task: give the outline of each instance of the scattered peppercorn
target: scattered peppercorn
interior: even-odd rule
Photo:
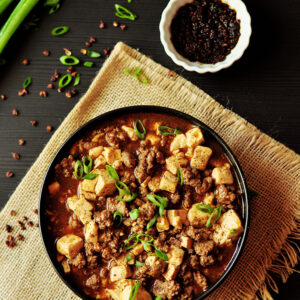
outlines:
[[[81,49],[80,52],[85,55],[87,54],[87,50],[85,49]]]
[[[22,62],[23,65],[28,65],[29,64],[29,60],[28,59],[24,59]]]
[[[105,24],[101,19],[99,26],[100,29],[104,29],[105,28]]]
[[[73,96],[77,95],[78,91],[76,89],[72,89],[71,92],[71,93]]]
[[[38,214],[38,209],[34,209],[33,212],[34,214]]]
[[[6,100],[6,98],[7,98],[5,94],[1,94],[0,98],[2,99],[0,100]]]
[[[21,146],[25,144],[25,140],[23,139],[19,139],[19,145],[21,145]]]
[[[20,160],[20,155],[17,153],[13,152],[11,153],[13,158],[18,160],[19,158]]]
[[[60,87],[59,87],[57,91],[60,93],[61,93],[63,89]]]
[[[37,223],[36,222],[35,227],[39,227],[39,224]]]
[[[17,109],[13,109],[12,111],[12,115],[17,116],[19,115],[19,111]]]
[[[49,56],[50,55],[50,51],[46,50],[44,50],[43,53],[44,56]]]
[[[66,55],[70,56],[71,54],[72,56],[72,53],[69,49],[65,48],[63,48],[64,51]]]
[[[71,75],[73,77],[77,77],[75,76],[79,73],[75,71],[76,72],[72,72]]]
[[[89,42],[85,42],[86,47],[91,47],[91,43]]]
[[[29,92],[25,89],[24,89],[20,91],[18,91],[18,96],[21,96],[29,94],[27,93]]]
[[[74,67],[72,66],[70,66],[67,70],[68,73],[72,73],[74,71]]]
[[[19,241],[23,241],[25,239],[23,235],[19,234],[18,233],[17,238]]]
[[[12,216],[16,216],[17,214],[18,213],[14,210],[11,210],[10,215]]]
[[[40,91],[39,95],[42,97],[47,97],[47,93],[44,89],[44,91]]]
[[[53,127],[49,125],[46,127],[47,132],[51,132],[53,129]]]
[[[109,55],[111,52],[112,51],[108,48],[106,48],[105,50],[104,48],[104,53],[105,55]]]
[[[28,217],[27,216],[23,216],[23,220],[26,221],[28,221]]]
[[[171,70],[169,70],[168,73],[168,77],[173,77],[174,76],[174,72]]]
[[[51,83],[50,82],[47,86],[48,89],[53,89],[54,87],[55,86]]]
[[[5,227],[6,232],[10,233],[10,232],[14,231],[13,230],[12,226],[11,226],[7,224]]]
[[[9,178],[13,177],[14,175],[14,173],[10,171],[7,171],[6,173],[6,177]]]
[[[127,29],[127,25],[123,24],[120,25],[121,30],[126,30]]]
[[[37,126],[37,121],[35,120],[31,120],[30,122],[32,126]]]
[[[113,25],[114,27],[118,27],[119,25],[120,24],[116,21],[113,21]]]
[[[16,244],[14,240],[14,237],[10,235],[7,236],[7,241],[6,239],[5,243],[9,248],[13,248]]]
[[[32,221],[28,221],[30,222],[27,222],[27,226],[31,227],[35,226],[34,225]]]
[[[59,74],[56,69],[55,71],[51,78],[51,81],[54,82],[59,78]]]
[[[92,43],[96,42],[96,39],[94,37],[90,37],[90,38],[89,42]]]
[[[65,94],[65,95],[67,98],[71,98],[72,96],[71,92],[69,91],[68,90]]]
[[[18,223],[20,226],[21,230],[26,230],[26,227],[22,221],[18,221]]]

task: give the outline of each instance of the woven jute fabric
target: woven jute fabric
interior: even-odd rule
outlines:
[[[127,106],[144,104],[170,107],[192,115],[207,124],[223,138],[238,158],[250,187],[260,194],[251,200],[251,213],[250,230],[245,248],[239,261],[225,281],[209,298],[214,299],[253,299],[259,295],[266,299],[271,298],[267,288],[278,289],[271,276],[276,273],[286,280],[298,260],[298,253],[294,241],[299,238],[299,217],[300,157],[294,152],[263,133],[233,112],[224,108],[204,92],[176,74],[169,76],[168,70],[137,51],[120,42],[115,47],[112,53],[101,69],[86,93],[61,124],[13,194],[0,215],[1,240],[0,247],[0,298],[5,300],[26,299],[78,299],[75,295],[65,286],[53,269],[46,255],[39,232],[36,228],[28,227],[26,231],[19,230],[16,221],[25,215],[36,221],[38,217],[31,211],[38,206],[39,196],[43,178],[51,160],[63,142],[80,126],[92,118],[112,109]],[[4,229],[6,224],[14,225],[14,230],[11,234],[15,236],[20,232],[26,239],[11,250],[4,244],[7,234]],[[124,74],[124,68],[139,66],[149,81],[147,85],[141,84],[133,77]],[[18,215],[14,217],[10,216],[10,210],[16,210]]]

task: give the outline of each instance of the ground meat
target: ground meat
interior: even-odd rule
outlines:
[[[120,211],[123,216],[127,216],[129,215],[129,211],[128,210],[125,202],[119,201],[115,198],[111,197],[108,197],[107,200],[107,210],[111,212],[112,214],[116,211]]]
[[[86,260],[83,254],[81,253],[79,253],[75,258],[67,260],[69,264],[74,266],[78,268],[79,269],[83,268],[86,264]]]
[[[205,177],[202,182],[202,184],[200,190],[198,192],[199,194],[203,194],[209,191],[210,191],[211,187],[212,187],[213,181],[212,177]]]
[[[68,177],[72,177],[74,169],[75,163],[74,159],[72,155],[69,155],[68,158],[64,158],[61,162],[61,163],[56,165],[55,168],[55,173],[57,178],[61,177],[62,176],[66,178]]]
[[[134,168],[136,164],[136,159],[133,155],[132,153],[125,151],[122,152],[121,160],[127,168]]]
[[[140,217],[141,218],[146,219],[144,220],[148,221],[152,219],[154,215],[156,210],[156,206],[152,203],[148,201],[147,202],[143,204],[143,205],[139,207]]]
[[[200,266],[199,263],[199,257],[196,255],[192,255],[189,257],[189,261],[188,261],[191,268],[195,270],[198,270]]]
[[[86,255],[88,256],[92,256],[95,252],[99,252],[98,253],[102,251],[102,248],[100,244],[98,243],[85,243],[84,248],[85,246]]]
[[[148,200],[147,196],[149,193],[147,187],[143,186],[139,186],[138,191],[139,198],[140,198],[147,202]]]
[[[166,270],[168,263],[161,259],[157,259],[154,264],[150,266],[148,273],[151,276],[155,278],[159,278]]]
[[[184,285],[191,285],[193,281],[193,277],[192,273],[190,269],[187,261],[186,261],[181,265],[180,270],[177,276],[182,279]]]
[[[196,271],[198,272],[194,272],[193,277],[194,275],[194,280],[196,284],[202,291],[206,291],[208,287],[207,280],[205,276],[200,273],[200,271]]]
[[[161,250],[165,252],[168,252],[169,248],[169,247],[166,242],[166,240],[168,236],[165,232],[163,232],[159,234],[158,239],[154,240],[154,243],[155,247],[156,247]]]
[[[72,214],[69,219],[69,225],[70,225],[72,229],[74,229],[81,226],[81,223],[76,216],[77,215]]]
[[[95,221],[98,223],[99,227],[100,230],[104,230],[107,228],[111,228],[113,225],[113,221],[112,214],[111,212],[107,210],[104,210],[100,212],[95,212],[94,217]]]
[[[214,242],[212,240],[208,240],[208,241],[201,242],[197,242],[193,244],[194,249],[197,255],[201,255],[205,256],[212,252],[215,246]]]
[[[185,232],[188,236],[196,241],[205,240],[207,240],[208,239],[210,235],[210,231],[208,229],[204,228],[198,229],[193,227],[193,226],[189,226],[185,228]]]
[[[172,236],[169,240],[168,238],[168,243],[171,245],[173,245],[179,248],[181,248],[181,242],[177,239],[173,237]]]
[[[125,170],[121,178],[121,181],[128,185],[133,182],[135,181],[135,176],[133,172],[132,171],[127,169],[128,170]]]
[[[173,280],[168,281],[156,280],[153,287],[153,294],[156,296],[160,296],[164,299],[176,299],[172,297],[174,297],[178,295],[181,289],[179,283]]]
[[[123,131],[118,128],[114,128],[110,131],[106,132],[105,139],[106,141],[111,147],[120,148],[120,145],[122,145],[126,142],[127,138],[127,136]]]
[[[150,267],[146,265],[145,265],[141,267],[136,267],[133,277],[134,278],[138,280],[140,280],[140,279],[149,277],[149,274],[148,273],[150,269]]]
[[[105,230],[101,233],[101,234],[99,238],[99,242],[102,243],[107,243],[111,241],[112,241],[114,233],[113,230],[109,229]]]
[[[206,267],[214,264],[215,263],[215,259],[213,255],[209,255],[207,256],[200,256],[200,257],[199,261],[201,266],[204,267]]]
[[[221,184],[222,185],[218,185],[215,192],[215,196],[218,202],[218,203],[225,204],[229,204],[235,200],[235,194],[231,192],[228,192],[228,190],[225,185]]]
[[[171,201],[171,203],[175,204],[179,203],[180,199],[180,194],[177,192],[173,193],[169,193],[169,197]]]
[[[100,285],[100,279],[98,275],[96,274],[94,274],[86,280],[86,286],[92,289],[97,289]]]
[[[164,156],[162,152],[158,151],[156,153],[156,161],[160,164],[164,164],[165,162]],[[154,152],[156,149],[158,148],[154,149]]]
[[[98,257],[97,255],[93,255],[91,256],[87,256],[87,261],[89,268],[93,269],[97,267],[98,265]]]
[[[192,205],[192,190],[190,186],[184,185],[183,188],[183,207],[189,209]]]
[[[192,286],[188,286],[186,287],[185,287],[180,299],[183,300],[192,300],[193,298],[193,294],[192,296],[193,291],[193,287]]]

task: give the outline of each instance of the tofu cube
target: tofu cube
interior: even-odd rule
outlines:
[[[203,200],[204,204],[211,205],[213,205],[214,197],[214,193],[212,192],[208,192],[210,193],[206,193]]]
[[[176,277],[180,268],[180,266],[179,265],[169,264],[168,265],[167,271],[163,274],[163,276],[167,281],[174,280]]]
[[[115,266],[111,268],[110,273],[110,281],[113,282],[128,278],[131,274],[130,269],[129,267],[124,265],[119,265],[121,266]]]
[[[187,145],[186,136],[183,134],[180,134],[176,135],[170,145],[170,151],[173,152],[179,149],[187,147]]]
[[[68,198],[67,199],[67,204],[68,208],[74,211],[75,210],[76,204],[79,200],[78,196],[76,195],[73,196]]]
[[[198,203],[199,204],[194,204],[190,209],[187,216],[189,221],[192,226],[201,227],[205,226],[210,214],[197,209],[197,207],[196,206],[200,204]]]
[[[172,245],[172,247],[171,245],[167,254],[168,256],[168,263],[176,266],[180,266],[183,260],[184,254],[184,250],[181,249],[177,247]]]
[[[67,199],[67,204],[68,206],[75,214],[80,220],[84,225],[90,221],[91,221],[93,206],[93,205],[83,198],[78,199],[78,197],[76,196],[74,196]]]
[[[185,152],[185,156],[191,159],[193,157],[194,153],[194,148],[188,147],[187,151]]]
[[[198,128],[193,128],[186,132],[186,136],[187,144],[188,147],[195,147],[203,143],[204,143],[204,137],[202,132],[200,128],[196,127]]]
[[[82,182],[81,186],[82,190],[89,192],[95,193],[95,187],[98,180],[98,176],[91,180],[85,179]],[[89,173],[96,174],[101,174],[101,170],[96,169],[92,171]]]
[[[152,266],[154,266],[157,261],[158,261],[158,257],[151,255],[147,257],[145,261],[145,265]]]
[[[159,216],[156,223],[156,227],[158,232],[162,232],[166,230],[169,230],[170,224],[168,219],[166,215],[166,211],[165,210],[163,216]]]
[[[98,142],[101,138],[102,137],[103,137],[105,133],[104,132],[100,132],[102,133],[97,134],[92,138],[92,142]]]
[[[222,184],[233,184],[234,180],[232,174],[230,170],[230,167],[226,165],[226,166],[221,167],[217,167],[213,169],[212,174],[212,178],[214,178],[215,182],[217,185]]]
[[[177,153],[177,154],[170,157],[166,159],[166,167],[169,171],[175,175],[177,175],[178,170],[181,166],[185,166],[188,164],[188,160],[184,157],[184,153],[182,152]]]
[[[173,175],[171,172],[167,171],[166,170],[163,174],[163,175],[160,182],[160,189],[163,190],[173,193],[175,193],[177,184],[178,182],[177,176]]]
[[[152,192],[156,192],[160,190],[160,177],[156,176],[154,177],[148,182],[148,186],[149,188]]]
[[[82,249],[84,244],[83,240],[79,237],[73,234],[68,234],[66,235],[65,235],[58,240],[56,246],[58,252],[70,259],[74,258],[79,252]]]
[[[133,286],[136,282],[132,280],[132,284],[130,285],[127,284],[121,292],[120,298],[116,298],[115,300],[127,300],[131,299],[130,297]],[[135,297],[134,300],[152,300],[152,297],[141,285],[138,290],[138,292]]]
[[[208,147],[201,146],[197,146],[194,151],[193,158],[192,156],[191,163],[191,167],[194,168],[201,170],[205,170],[208,162],[212,154],[212,150]]]
[[[99,155],[94,161],[94,168],[104,168],[107,162],[106,161],[105,157],[103,155]]]
[[[103,155],[109,165],[111,165],[117,160],[121,160],[121,151],[120,149],[116,149],[112,147],[104,147]]]
[[[62,263],[61,263],[64,270],[65,275],[66,274],[69,274],[71,271],[70,265],[68,264],[67,260],[63,260]]]
[[[60,186],[59,182],[54,182],[52,183],[48,186],[48,190],[50,194],[50,195],[54,195],[59,192],[60,188]]]
[[[109,174],[106,169],[101,169],[99,170],[99,174],[97,177],[97,182],[95,188],[95,192],[97,196],[104,196],[113,194],[116,189],[115,180],[116,179],[111,178]]]
[[[160,140],[160,137],[154,134],[150,133],[147,134],[145,139],[150,141],[151,145],[155,145],[159,144]]]
[[[133,249],[129,252],[136,256],[140,254],[144,251],[144,248],[142,244],[141,243],[139,244],[133,248],[131,248]]]
[[[121,127],[123,131],[125,131],[128,136],[130,140],[135,141],[139,140],[138,139],[138,137],[134,129],[134,128],[126,126],[127,125],[124,125]]]
[[[181,247],[183,247],[188,249],[192,248],[193,240],[190,238],[185,236],[181,236],[180,241],[181,239]]]
[[[187,224],[187,211],[183,209],[178,209],[176,210],[168,210],[167,213],[168,219],[170,224],[176,228],[181,229],[183,224]]]
[[[95,221],[93,220],[92,220],[86,224],[85,229],[85,241],[91,243],[97,243],[98,241],[98,227]]]
[[[89,151],[89,156],[93,159],[97,158],[102,152],[103,150],[103,146],[99,146],[97,147],[91,148]]]

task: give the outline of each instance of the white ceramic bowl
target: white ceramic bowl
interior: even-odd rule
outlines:
[[[226,57],[224,60],[215,64],[209,64],[197,62],[192,62],[185,58],[177,52],[171,40],[171,33],[170,31],[171,23],[179,8],[189,3],[193,3],[193,0],[170,0],[162,15],[159,28],[160,28],[160,38],[166,52],[176,64],[181,66],[190,71],[194,71],[201,73],[211,72],[213,73],[230,66],[243,55],[244,51],[248,47],[251,34],[251,19],[244,3],[240,0],[222,0],[223,3],[227,3],[230,7],[236,11],[237,17],[240,21],[240,36],[236,45]]]

